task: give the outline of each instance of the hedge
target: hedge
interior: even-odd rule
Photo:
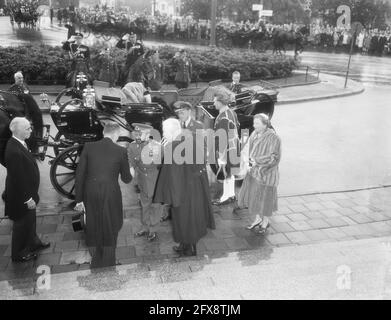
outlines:
[[[219,79],[230,79],[232,72],[236,70],[240,71],[242,80],[259,79],[271,79],[289,76],[297,66],[294,58],[276,56],[245,50],[226,50],[219,48],[206,48],[202,49],[187,49],[193,64],[193,81],[209,81]],[[0,47],[0,82],[9,82],[13,80],[13,74],[19,70],[23,72],[27,81],[36,82],[63,83],[70,66],[67,52],[58,46],[54,47],[45,45],[30,45],[22,47]],[[172,58],[178,49],[170,46],[158,47],[160,55],[166,66],[166,81],[170,83],[174,81],[175,73],[172,62]],[[95,76],[99,74],[99,53],[103,50],[103,46],[91,47],[91,67]],[[119,65],[124,64],[125,58],[122,50],[116,49],[112,51]]]

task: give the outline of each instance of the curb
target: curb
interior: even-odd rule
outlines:
[[[348,92],[344,93],[340,93],[331,95],[314,97],[310,97],[306,98],[291,100],[283,100],[277,101],[276,105],[282,105],[298,103],[315,101],[332,99],[335,98],[339,98],[344,97],[361,94],[365,91],[365,88],[361,88],[361,89]]]

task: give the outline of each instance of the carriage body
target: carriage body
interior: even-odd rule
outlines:
[[[52,119],[58,130],[55,140],[55,158],[51,162],[50,178],[55,189],[61,194],[70,199],[74,199],[74,179],[78,161],[85,143],[100,140],[103,136],[103,127],[100,120],[110,119],[118,122],[124,128],[132,132],[131,123],[145,123],[153,126],[160,135],[154,139],[160,139],[162,132],[162,123],[165,119],[176,116],[171,105],[178,100],[188,100],[195,108],[195,117],[204,124],[204,129],[213,128],[218,112],[211,101],[202,101],[205,96],[206,89],[180,92],[170,91],[151,92],[153,103],[136,103],[124,100],[119,88],[110,88],[106,86],[95,86],[96,95],[95,108],[86,107],[85,103],[79,99],[73,99],[75,103],[63,108],[68,103],[58,105],[54,104],[51,113]],[[236,100],[230,107],[237,113],[241,131],[246,130],[252,131],[254,114],[264,113],[272,117],[278,92],[274,91],[252,90],[236,96]]]

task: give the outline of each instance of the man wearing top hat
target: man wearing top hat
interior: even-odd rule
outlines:
[[[148,241],[153,241],[157,238],[156,231],[156,227],[159,222],[163,212],[163,205],[156,203],[152,203],[155,187],[159,172],[159,167],[161,152],[161,145],[156,140],[150,139],[151,130],[154,129],[150,125],[138,123],[133,123],[134,130],[133,133],[135,141],[130,144],[128,150],[128,154],[130,165],[134,170],[140,193],[139,198],[142,210],[141,211],[141,220],[142,228],[134,235],[138,237],[146,236]]]

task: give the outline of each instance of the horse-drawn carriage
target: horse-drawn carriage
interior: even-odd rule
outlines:
[[[102,121],[107,120],[115,121],[128,133],[133,132],[132,123],[148,123],[161,133],[162,129],[162,121],[176,115],[172,107],[173,103],[178,100],[188,101],[196,108],[195,117],[204,123],[205,128],[211,127],[218,112],[214,107],[210,97],[214,84],[210,83],[209,87],[185,89],[178,91],[162,91],[150,92],[153,102],[135,102],[126,91],[133,87],[131,84],[128,88],[111,88],[103,82],[94,82],[95,97],[92,103],[89,97],[93,96],[92,88],[87,88],[82,98],[69,98],[64,94],[68,89],[58,95],[55,101],[51,102],[51,108],[50,115],[58,132],[53,138],[50,134],[50,125],[45,125],[45,132],[39,142],[40,150],[38,154],[42,160],[46,157],[53,158],[49,161],[50,167],[50,177],[53,187],[62,195],[70,199],[74,199],[75,181],[75,173],[81,152],[85,143],[101,139],[103,130]],[[242,129],[251,129],[253,115],[259,113],[265,113],[272,117],[274,110],[274,105],[277,99],[277,92],[264,92],[257,87],[236,96],[236,100],[231,106],[236,112]],[[0,93],[0,107],[0,136],[5,141],[9,136],[9,130],[5,128],[12,116],[8,111],[13,108],[1,98],[4,93]],[[54,156],[46,154],[48,147],[53,147]],[[0,146],[0,152],[4,152],[5,144]],[[209,101],[204,101],[205,97]]]

